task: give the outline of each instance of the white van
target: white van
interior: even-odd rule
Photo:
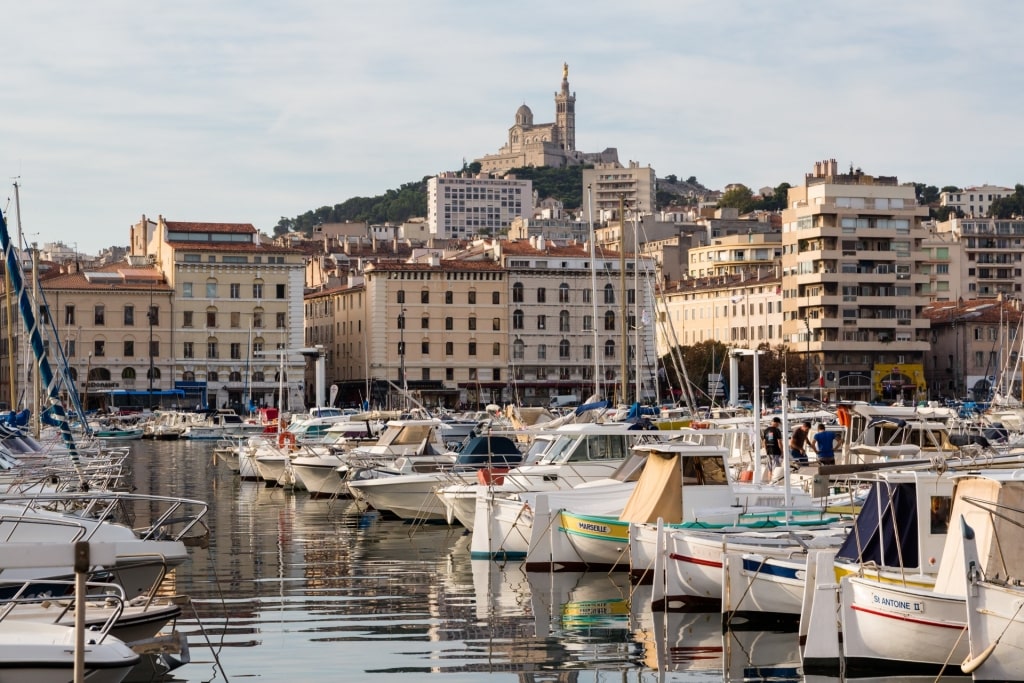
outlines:
[[[559,395],[551,398],[549,405],[549,408],[553,409],[578,406],[580,401],[578,396],[573,394],[568,395]]]

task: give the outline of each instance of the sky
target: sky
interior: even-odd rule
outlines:
[[[62,242],[86,253],[129,242],[129,227],[145,215],[169,220],[250,223],[269,234],[280,219],[359,196],[373,196],[498,151],[521,103],[531,106],[536,123],[551,122],[564,61],[576,99],[576,148],[590,152],[616,146],[621,161],[651,165],[659,176],[694,177],[713,190],[738,181],[752,188],[800,182],[816,160],[836,158],[841,166],[938,186],[1021,183],[1024,51],[1019,36],[1024,4],[1015,0],[973,3],[944,0],[864,1],[591,0],[492,2],[437,0],[426,2],[323,0],[179,0],[172,2],[35,0],[5,5],[0,84],[0,175],[6,183],[0,207],[15,233],[14,181],[19,182],[21,229],[29,242]]]

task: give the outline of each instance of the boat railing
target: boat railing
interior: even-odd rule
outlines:
[[[0,527],[8,526],[7,534],[0,541],[5,542],[11,542],[16,532],[26,530],[31,533],[34,525],[41,528],[65,527],[73,532],[70,538],[62,539],[62,542],[76,542],[87,539],[89,530],[87,526],[72,519],[40,518],[7,515],[0,515]],[[32,533],[33,538],[39,537]]]
[[[0,503],[23,506],[26,512],[33,510],[44,510],[95,521],[107,521],[121,524],[133,529],[140,540],[160,540],[185,541],[187,536],[206,536],[210,532],[202,520],[208,510],[208,503],[184,498],[115,492],[51,493],[16,495],[0,495]],[[145,511],[150,520],[143,526],[137,526],[137,520]]]
[[[62,608],[53,613],[55,618],[50,622],[56,624],[75,608],[74,591],[76,587],[76,580],[46,579],[45,583],[47,590],[45,594],[33,593],[41,584],[38,580],[11,582],[0,582],[0,590],[5,586],[21,585],[14,595],[4,599],[0,608],[0,622],[17,612],[19,606],[24,607],[30,605],[51,605],[56,603]],[[87,595],[85,605],[87,619],[90,604],[103,606],[106,617],[101,623],[89,625],[89,640],[97,644],[103,642],[123,613],[126,598],[122,587],[116,583],[88,581],[85,584]],[[67,594],[57,597],[53,595],[52,589],[60,586],[67,586]]]

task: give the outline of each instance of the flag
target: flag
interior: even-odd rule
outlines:
[[[818,382],[820,387],[824,387],[825,385],[825,381],[824,376],[822,371],[819,371],[819,378]]]

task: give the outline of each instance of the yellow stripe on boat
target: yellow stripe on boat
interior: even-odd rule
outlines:
[[[591,538],[622,542],[628,542],[629,532],[629,523],[621,521],[617,518],[576,514],[562,510],[560,514],[560,530],[568,534],[583,536]]]

